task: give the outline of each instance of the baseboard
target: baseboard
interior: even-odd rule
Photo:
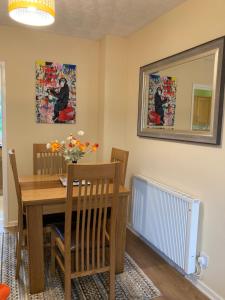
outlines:
[[[224,298],[220,296],[214,291],[209,287],[202,281],[198,279],[192,278],[190,274],[189,276],[185,276],[186,279],[188,280],[199,290],[211,300],[224,300]],[[180,272],[180,270],[177,268],[166,259],[155,249],[137,232],[133,229],[131,224],[129,223],[128,222],[127,227],[128,229],[141,240],[155,251],[162,257],[173,267],[178,271]],[[181,275],[185,275],[182,272],[181,273]]]
[[[204,294],[211,300],[224,300],[224,298],[219,295],[209,287],[202,281],[198,279],[193,279],[189,277],[186,277],[192,284]]]
[[[17,220],[13,220],[15,221],[10,221],[6,224],[8,225],[3,226],[7,228],[9,227],[13,227],[17,226],[18,223]]]

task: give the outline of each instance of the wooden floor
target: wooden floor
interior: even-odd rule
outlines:
[[[160,300],[204,300],[209,299],[204,295],[197,289],[187,280],[178,272],[167,263],[157,254],[149,247],[129,230],[127,230],[127,237],[126,250],[128,253],[136,262],[143,271],[153,282],[163,295],[155,299]]]

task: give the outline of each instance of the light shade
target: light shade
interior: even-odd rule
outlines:
[[[12,19],[16,21],[27,25],[40,26],[45,26],[50,25],[54,22],[55,18],[55,0],[8,0],[8,9],[9,15]]]

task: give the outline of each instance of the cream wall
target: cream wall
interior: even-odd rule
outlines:
[[[32,173],[32,144],[37,143],[46,142],[53,139],[63,139],[70,133],[82,128],[86,133],[86,139],[94,142],[98,141],[98,108],[99,96],[98,98],[99,86],[98,78],[99,70],[99,42],[77,38],[73,38],[40,32],[36,30],[29,30],[17,28],[4,27],[0,26],[0,33],[1,40],[0,45],[0,62],[5,61],[6,71],[6,124],[7,148],[14,147],[16,152],[19,173],[24,175]],[[71,63],[77,65],[77,124],[73,125],[63,124],[37,124],[35,121],[35,60],[40,59],[50,61],[54,61],[62,63]],[[9,187],[8,185],[8,216],[9,222],[17,219],[17,208],[16,199],[12,182],[11,171],[8,164]],[[95,154],[91,159],[95,159]]]
[[[127,181],[129,183],[132,175],[139,174],[155,178],[165,184],[170,185],[185,192],[196,195],[202,202],[199,241],[199,249],[205,252],[209,257],[209,268],[203,273],[202,282],[225,299],[225,263],[224,259],[225,247],[225,167],[225,132],[223,124],[222,146],[211,146],[141,138],[137,137],[137,117],[138,101],[139,67],[158,60],[219,37],[225,35],[225,0],[188,0],[176,8],[134,34],[124,41],[127,46],[123,53],[128,60],[113,66],[116,70],[127,69],[128,79],[128,87],[126,99],[126,107],[122,106],[119,117],[116,110],[107,116],[108,125],[104,135],[111,137],[115,137],[119,134],[121,138],[125,136],[124,145],[130,152]],[[120,83],[113,87],[118,93],[112,97],[116,102],[119,95],[125,94]],[[108,150],[113,145],[114,140],[107,138],[105,146]],[[113,126],[116,119],[119,124],[125,123],[120,131]]]
[[[101,152],[101,157],[107,160],[109,159],[112,147],[125,148],[125,137],[127,94],[127,70],[125,67],[127,64],[127,39],[113,36],[106,36],[100,43],[100,104],[99,110],[101,113],[101,117],[99,117],[99,136],[102,141],[103,146]]]

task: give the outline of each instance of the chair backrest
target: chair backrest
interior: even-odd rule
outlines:
[[[126,173],[128,160],[129,152],[130,151],[121,150],[123,149],[112,148],[111,155],[111,162],[120,162],[120,184],[123,185],[125,184]]]
[[[64,158],[61,153],[57,152],[53,152],[49,149],[47,149],[46,144],[33,144],[33,173],[36,174],[44,174],[48,175],[61,174],[66,172],[66,164]]]
[[[21,193],[21,189],[18,176],[17,166],[16,161],[15,150],[13,149],[9,149],[8,152],[9,157],[11,166],[12,168],[13,175],[16,191],[18,207],[18,223],[19,227],[21,225],[22,227],[22,222],[23,216],[22,218],[23,212],[22,200]]]
[[[109,240],[109,251],[115,251],[115,235],[116,211],[119,187],[119,163],[110,163],[106,164],[78,165],[69,164],[68,167],[66,212],[65,213],[65,258],[69,259],[69,263],[74,262],[74,269],[76,274],[92,274],[100,272],[109,265],[107,258],[107,253],[106,249],[107,237]],[[75,242],[75,252],[71,254],[70,245],[71,247],[71,225],[73,201],[73,192],[77,191],[77,199],[75,203],[77,208],[76,225],[76,230],[73,238]],[[74,179],[78,180],[78,184],[77,189],[73,189],[73,183]],[[110,232],[107,233],[107,222],[110,222]],[[69,256],[74,254],[74,258]]]

